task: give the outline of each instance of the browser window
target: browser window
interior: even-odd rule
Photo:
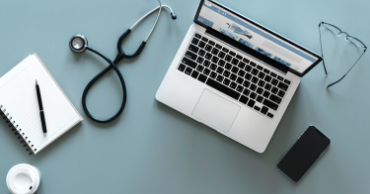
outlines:
[[[235,14],[210,1],[205,0],[202,5],[198,15],[197,20],[207,26],[212,28],[217,31],[250,48],[280,63],[301,74],[302,74],[312,65],[320,59],[320,58],[282,39],[250,22],[246,19]]]

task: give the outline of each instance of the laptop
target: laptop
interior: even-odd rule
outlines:
[[[300,78],[308,72],[323,59],[320,56],[257,23],[221,4],[212,0],[202,0],[195,15],[194,22],[190,27],[156,94],[156,100],[172,108],[259,153],[264,153],[272,137],[300,82]]]

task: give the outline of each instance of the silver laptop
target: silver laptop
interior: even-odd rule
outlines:
[[[210,127],[220,133],[242,144],[259,153],[264,152],[300,82],[300,78],[321,61],[321,57],[259,24],[212,0],[202,0],[196,13],[194,20],[195,24],[191,25],[169,69],[156,94],[156,99],[174,109]]]

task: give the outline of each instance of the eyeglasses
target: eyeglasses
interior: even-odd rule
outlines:
[[[327,72],[325,64],[322,46],[321,32],[321,28],[320,27],[322,26],[326,28],[331,31],[338,36],[342,34],[344,34],[346,35],[345,40],[349,41],[359,48],[363,48],[364,50],[362,54],[360,56],[345,74],[338,80],[328,85],[327,88],[328,88],[341,81],[350,71],[355,65],[365,52],[366,52],[367,48],[365,44],[363,42],[356,38],[349,35],[348,34],[337,27],[331,24],[324,22],[320,22],[319,27],[320,37],[321,53],[323,60],[323,64],[326,75],[327,75]]]

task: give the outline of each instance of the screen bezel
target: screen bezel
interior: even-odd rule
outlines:
[[[322,57],[306,49],[276,33],[257,23],[246,17],[227,7],[213,0],[207,0],[217,5],[241,18],[248,22],[269,33],[294,46],[302,50],[303,51],[308,53],[316,57],[317,57],[317,61],[316,61],[309,67],[303,72],[301,73],[290,68],[288,68],[290,72],[291,72],[301,77],[302,77],[307,73],[319,63],[322,61]],[[193,21],[197,24],[202,26],[206,28],[211,28],[197,20],[198,17],[203,4],[205,0],[201,0],[195,16]],[[282,63],[281,66],[285,66]]]
[[[277,168],[286,176],[292,181],[294,182],[298,182],[307,171],[317,160],[321,155],[329,146],[331,142],[329,138],[326,136],[314,126],[309,126],[301,135],[297,141],[294,144],[286,153],[280,160],[277,165]],[[326,146],[321,153],[309,167],[298,179],[294,179],[289,175],[285,172],[279,167],[282,161],[290,152],[296,145],[301,139],[301,137],[305,135],[308,131],[313,130],[314,130],[318,135],[323,137],[326,142],[327,145]]]

